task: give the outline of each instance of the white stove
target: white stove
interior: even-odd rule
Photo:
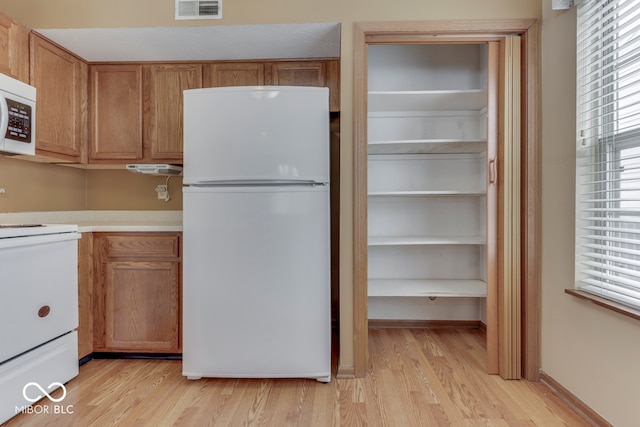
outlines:
[[[77,241],[80,237],[77,225],[21,224],[0,224],[0,424],[32,405],[36,405],[39,398],[45,395],[32,384],[37,383],[43,392],[49,393],[78,375],[77,332],[78,312]]]

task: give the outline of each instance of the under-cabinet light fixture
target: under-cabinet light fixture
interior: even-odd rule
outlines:
[[[150,175],[169,176],[182,175],[182,166],[177,165],[165,164],[127,164],[126,169],[131,172]]]

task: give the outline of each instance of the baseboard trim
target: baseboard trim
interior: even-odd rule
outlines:
[[[81,366],[93,359],[93,353],[91,353],[79,359],[79,366]]]
[[[476,328],[483,329],[483,323],[478,320],[467,321],[459,320],[407,320],[385,319],[371,319],[368,321],[369,329],[402,328],[425,329],[450,329],[457,328],[474,329]]]
[[[558,382],[543,371],[540,371],[540,382],[544,385],[555,395],[575,411],[593,426],[600,427],[613,427],[613,425],[608,422]]]
[[[93,359],[144,359],[167,360],[182,360],[182,353],[145,353],[123,352],[93,352]]]
[[[339,365],[337,371],[336,378],[339,379],[354,379],[356,378],[355,373],[355,367],[352,365]]]
[[[480,321],[478,327],[482,332],[486,333],[487,331],[487,326],[484,322]]]

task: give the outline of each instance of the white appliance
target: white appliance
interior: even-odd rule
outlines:
[[[0,153],[11,154],[35,155],[36,98],[36,88],[18,80],[0,73]]]
[[[78,322],[77,240],[80,236],[75,225],[14,224],[16,225],[0,225],[0,424],[12,417],[31,404],[38,395],[43,395],[35,386],[28,388],[29,383],[37,383],[47,394],[78,375],[77,326]]]
[[[331,376],[330,265],[329,228],[329,117],[327,88],[264,86],[184,90],[184,143],[183,204],[183,375],[191,379],[203,377],[285,377],[312,378],[329,383]]]

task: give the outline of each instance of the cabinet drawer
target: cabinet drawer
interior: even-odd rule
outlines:
[[[126,234],[120,235],[110,234],[104,237],[106,241],[105,248],[107,257],[119,257],[164,258],[179,258],[179,235],[149,235],[149,233],[143,234]]]

